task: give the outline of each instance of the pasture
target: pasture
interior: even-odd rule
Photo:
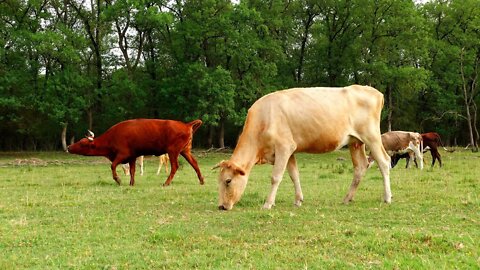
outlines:
[[[353,203],[345,206],[342,201],[352,180],[352,168],[348,151],[342,150],[322,155],[297,155],[305,201],[301,208],[293,206],[294,195],[292,183],[286,173],[278,192],[276,206],[270,211],[260,209],[270,188],[271,165],[254,166],[247,188],[241,201],[229,212],[217,211],[217,172],[209,169],[221,160],[230,158],[228,153],[208,153],[198,150],[194,152],[206,181],[204,186],[200,185],[193,169],[181,158],[181,165],[170,187],[162,188],[167,174],[155,175],[159,159],[152,157],[145,158],[145,176],[136,176],[136,186],[128,187],[128,177],[122,175],[122,185],[118,187],[111,177],[110,164],[105,158],[76,156],[63,153],[0,153],[0,269],[334,269],[476,269],[480,268],[480,167],[480,154],[458,149],[453,153],[441,152],[445,167],[430,168],[431,156],[425,154],[426,170],[406,169],[404,159],[391,172],[393,202],[390,206],[381,202],[383,187],[381,176],[376,165],[368,171],[360,186]]]

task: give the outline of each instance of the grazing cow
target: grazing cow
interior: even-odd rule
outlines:
[[[422,136],[418,133],[414,132],[396,131],[391,131],[385,133],[381,135],[382,143],[384,147],[387,152],[391,157],[391,164],[392,168],[395,166],[399,158],[404,156],[395,156],[398,155],[407,155],[413,159],[414,155],[420,162],[420,169],[423,169],[423,159],[422,148],[423,150],[422,141]],[[409,166],[409,162],[407,162],[407,169]]]
[[[430,132],[426,133],[421,133],[424,148],[423,149],[423,153],[425,153],[429,149],[432,157],[432,168],[434,165],[437,158],[440,165],[440,167],[442,167],[442,163],[441,156],[438,150],[439,146],[443,147],[444,150],[448,152],[454,152],[444,147],[439,134],[435,132]],[[393,156],[392,157],[392,168],[395,166],[398,161],[402,158],[406,158],[407,160],[407,167],[411,158],[410,156],[398,155],[399,156],[395,155]],[[416,163],[416,159],[414,159],[415,165]]]
[[[164,154],[164,155],[159,156],[159,166],[156,173],[158,176],[164,164],[165,167],[165,170],[168,175],[168,167],[169,159],[168,154]],[[144,163],[144,156],[139,156],[137,159],[138,163],[140,166],[140,175],[144,176],[143,175],[144,169],[143,171]],[[124,172],[125,175],[129,175],[129,164],[122,164],[122,168]]]
[[[121,163],[129,163],[130,169],[130,185],[134,185],[135,165],[136,158],[142,155],[160,155],[168,153],[171,165],[171,172],[163,186],[168,186],[171,182],[178,168],[178,156],[181,154],[195,170],[199,179],[200,184],[204,184],[204,179],[198,167],[197,162],[191,153],[193,133],[202,125],[202,120],[197,120],[187,123],[172,120],[150,119],[136,119],[121,122],[113,126],[100,136],[94,139],[94,134],[90,131],[86,138],[84,138],[68,147],[69,153],[91,156],[105,156],[112,162],[111,167],[113,178],[119,185],[121,182],[116,170],[117,165]]]
[[[213,168],[220,167],[219,182],[219,210],[230,210],[235,203],[239,201],[245,189],[252,167],[256,164],[270,163],[274,165],[271,180],[271,189],[263,208],[270,209],[274,204],[277,191],[286,168],[295,187],[295,205],[300,206],[303,200],[303,194],[301,188],[296,160],[294,154],[298,152],[319,153],[331,152],[345,145],[349,146],[354,168],[354,177],[348,193],[344,199],[345,204],[350,202],[353,198],[361,179],[366,172],[368,163],[365,153],[365,145],[369,147],[378,162],[384,181],[384,202],[391,203],[391,196],[389,172],[390,160],[381,143],[380,122],[380,115],[384,100],[382,94],[374,88],[366,86],[353,85],[348,87],[338,88],[319,87],[315,88],[299,88],[280,91],[266,95],[255,102],[249,109],[244,127],[232,156],[229,161],[222,161]]]

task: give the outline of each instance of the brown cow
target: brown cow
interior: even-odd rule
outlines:
[[[352,200],[360,182],[367,170],[368,163],[365,152],[365,144],[369,147],[378,163],[384,180],[384,201],[390,204],[391,200],[390,180],[389,176],[390,158],[382,146],[380,128],[380,116],[384,100],[382,94],[374,88],[366,86],[353,85],[348,87],[338,88],[319,87],[315,88],[298,88],[275,92],[265,96],[256,101],[249,109],[245,124],[237,145],[230,160],[221,162],[215,167],[221,167],[219,178],[219,210],[230,210],[235,203],[239,201],[245,189],[252,167],[256,164],[269,163],[274,165],[271,180],[271,190],[263,207],[269,210],[274,204],[278,187],[282,179],[285,169],[287,169],[295,187],[295,205],[300,206],[303,200],[303,195],[300,184],[298,168],[294,154],[299,152],[320,153],[330,152],[340,148],[345,145],[349,146],[354,168],[354,177],[348,193],[344,199],[345,204]]]
[[[199,179],[200,184],[204,184],[204,179],[198,167],[197,162],[191,153],[193,133],[202,125],[202,120],[197,120],[187,123],[172,120],[150,119],[135,119],[121,122],[113,126],[100,136],[94,139],[94,134],[90,131],[86,138],[84,138],[68,147],[70,153],[88,156],[105,156],[112,162],[111,167],[113,178],[119,185],[121,182],[116,170],[117,165],[121,163],[129,163],[130,169],[130,185],[134,186],[135,165],[136,157],[144,155],[155,155],[159,156],[163,154],[168,153],[171,165],[171,172],[163,186],[168,186],[171,182],[178,168],[178,156],[181,154],[195,170]]]
[[[426,133],[421,134],[423,142],[423,147],[424,145],[423,153],[430,149],[430,151],[432,158],[432,162],[431,166],[433,167],[437,158],[440,165],[440,167],[442,167],[442,163],[441,156],[438,150],[438,147],[442,146],[444,150],[448,152],[454,152],[444,147],[439,134],[435,132],[430,132]],[[394,167],[401,158],[406,158],[407,162],[407,167],[411,158],[410,156],[402,155],[395,155],[393,156],[392,157],[392,168]],[[416,159],[414,159],[415,165],[416,163]]]

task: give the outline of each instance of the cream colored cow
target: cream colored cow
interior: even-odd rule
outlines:
[[[338,88],[328,88],[324,87],[310,88],[299,88],[280,91],[269,94],[256,101],[249,110],[244,127],[232,156],[230,160],[221,162],[215,167],[221,167],[219,178],[219,210],[230,210],[235,203],[239,201],[245,189],[252,167],[256,164],[268,163],[273,164],[273,170],[271,178],[271,189],[263,208],[270,209],[275,203],[275,197],[285,169],[287,169],[295,188],[295,205],[300,206],[303,201],[303,197],[296,160],[294,154],[299,152],[318,153],[326,153],[348,145],[352,158],[354,169],[354,177],[349,191],[344,199],[345,204],[350,202],[353,198],[361,179],[366,172],[368,163],[364,146],[368,146],[377,162],[383,177],[384,188],[383,201],[391,203],[390,176],[389,178],[390,158],[382,146],[380,128],[380,116],[384,101],[382,93],[371,87],[365,86],[353,85],[348,87]]]
[[[168,154],[164,154],[160,156],[159,157],[159,166],[156,173],[158,176],[160,172],[163,165],[165,165],[165,170],[168,175],[169,171],[168,166],[169,162],[169,158]],[[137,159],[138,164],[139,162],[140,168],[140,175],[143,175],[144,169],[143,171],[144,165],[144,156],[139,156]],[[124,172],[125,175],[129,175],[129,165],[127,164],[122,164],[122,168]]]

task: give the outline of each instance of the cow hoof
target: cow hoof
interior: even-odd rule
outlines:
[[[227,209],[222,205],[218,206],[219,211],[220,210],[222,210],[226,211]]]
[[[262,208],[262,209],[266,210],[270,210],[274,204],[266,203],[265,203]]]
[[[167,187],[171,184],[164,183],[162,186],[165,187]]]
[[[295,206],[297,207],[301,207],[303,202],[303,200],[296,200],[294,203]]]
[[[352,200],[354,199],[349,199],[347,198],[345,199],[344,199],[343,203],[345,204],[349,204],[354,201]]]

